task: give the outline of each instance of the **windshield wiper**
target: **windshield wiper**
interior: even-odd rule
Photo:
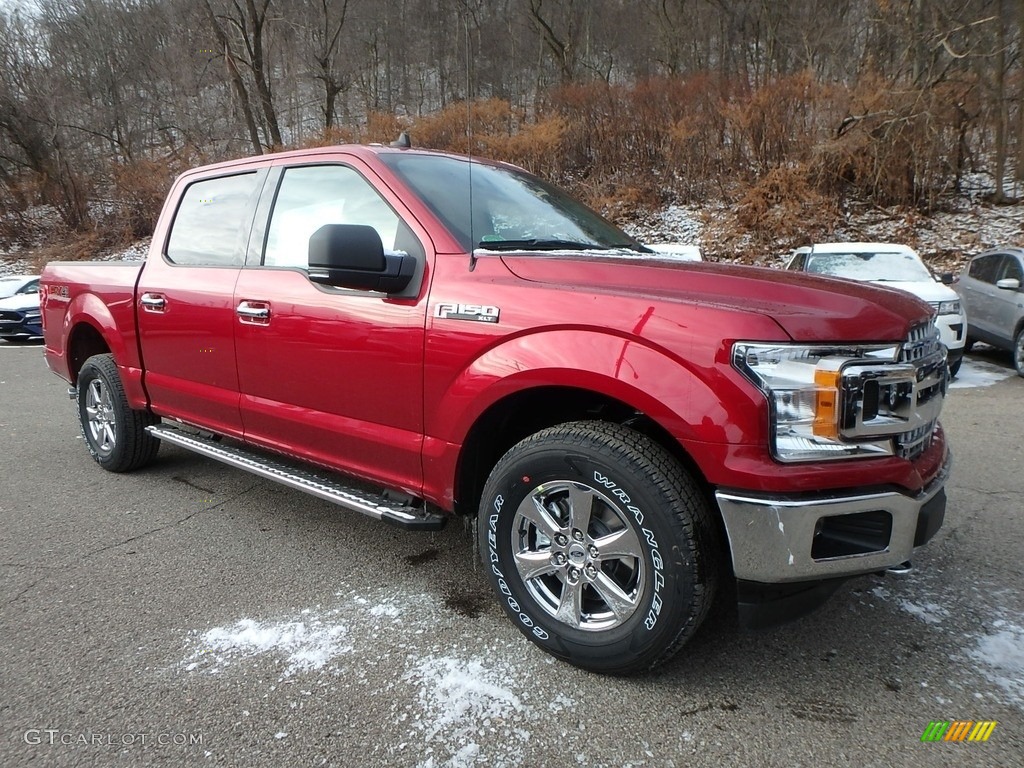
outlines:
[[[479,242],[478,247],[483,249],[497,251],[532,250],[607,250],[611,247],[619,246],[607,246],[591,242],[556,239],[546,239],[532,238],[530,239],[488,240]]]

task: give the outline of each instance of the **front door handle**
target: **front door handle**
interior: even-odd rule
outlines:
[[[242,323],[258,325],[268,325],[270,321],[270,308],[267,302],[246,300],[239,303],[235,310]]]
[[[151,293],[143,293],[140,298],[140,303],[145,311],[152,312],[164,312],[166,307],[166,301],[163,295]]]

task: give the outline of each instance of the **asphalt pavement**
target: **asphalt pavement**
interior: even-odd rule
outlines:
[[[0,765],[17,766],[753,766],[1024,766],[1024,459],[1024,378],[951,390],[943,419],[956,456],[945,525],[906,577],[868,576],[849,581],[821,610],[793,624],[754,634],[740,632],[724,604],[676,659],[656,673],[625,679],[590,674],[549,658],[522,638],[493,601],[465,530],[458,522],[437,534],[403,532],[167,445],[154,465],[131,475],[105,474],[88,457],[64,383],[46,370],[40,348],[0,346]],[[997,722],[986,742],[921,741],[933,721]],[[986,365],[1007,367],[1004,359],[993,355]]]

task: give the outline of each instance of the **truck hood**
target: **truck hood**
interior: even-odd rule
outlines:
[[[911,327],[931,317],[931,307],[902,290],[781,270],[701,262],[669,262],[642,256],[608,258],[574,252],[502,253],[501,257],[508,269],[520,279],[558,286],[560,290],[624,294],[671,302],[714,306],[738,312],[760,314],[772,318],[793,340],[814,342],[851,341],[895,341],[905,339]]]
[[[872,284],[890,288],[895,288],[909,293],[927,302],[955,301],[959,299],[955,291],[948,286],[933,280],[924,280],[920,281],[871,281]]]

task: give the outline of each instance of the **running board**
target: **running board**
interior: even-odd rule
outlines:
[[[290,465],[242,447],[222,444],[212,439],[184,432],[168,424],[160,424],[147,427],[148,432],[159,439],[221,462],[329,501],[346,508],[402,528],[416,530],[441,530],[447,521],[447,517],[389,499],[344,483],[340,479]]]

